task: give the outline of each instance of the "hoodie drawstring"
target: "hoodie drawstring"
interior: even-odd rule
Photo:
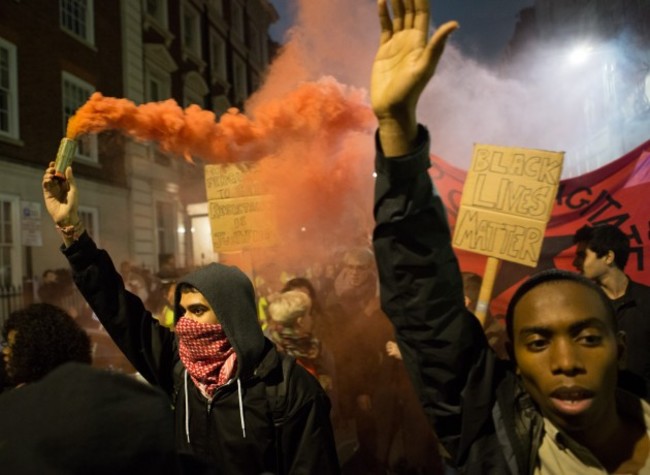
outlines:
[[[185,427],[187,442],[190,446],[190,442],[189,419],[189,407],[188,384],[188,374],[186,369],[184,373],[185,397]]]
[[[188,374],[186,369],[184,373],[185,397],[185,428],[187,443],[191,445],[190,439],[189,422],[189,407]],[[241,380],[237,377],[238,396],[240,419],[240,426],[241,424],[243,438],[246,438],[246,431],[243,407],[243,401],[241,384]]]
[[[246,438],[246,432],[244,416],[243,407],[242,393],[241,386],[241,380],[237,377],[238,395],[239,404],[240,420],[242,430],[243,438]]]

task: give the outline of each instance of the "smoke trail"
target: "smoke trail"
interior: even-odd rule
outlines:
[[[216,122],[213,113],[191,106],[184,110],[172,101],[135,106],[127,101],[94,96],[70,123],[69,136],[116,127],[136,138],[158,142],[163,150],[186,157],[199,156],[210,162],[254,161],[256,178],[265,182],[279,195],[280,228],[296,235],[290,241],[294,252],[287,252],[286,259],[292,259],[297,250],[314,245],[314,237],[343,247],[369,233],[371,219],[368,201],[372,193],[373,130],[374,122],[363,93],[369,82],[369,74],[379,34],[375,2],[340,0],[321,2],[298,0],[297,22],[287,35],[287,42],[267,73],[262,87],[248,100],[244,114],[232,109]],[[561,60],[562,52],[559,46],[542,52],[545,62],[539,62],[540,56],[521,55],[530,61],[510,64],[509,71],[518,71],[519,80],[505,78],[497,72],[463,56],[454,45],[454,36],[464,34],[462,28],[452,36],[435,78],[423,93],[417,116],[431,131],[433,152],[459,167],[468,167],[473,144],[477,142],[567,151],[564,177],[581,173],[596,165],[575,153],[577,145],[588,133],[582,105],[590,82],[601,77],[586,70],[567,69]]]

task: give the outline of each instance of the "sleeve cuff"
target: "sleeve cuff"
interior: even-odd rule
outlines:
[[[419,125],[418,128],[417,144],[415,150],[409,154],[401,156],[388,158],[384,156],[378,136],[378,133],[375,134],[375,143],[377,152],[375,163],[375,169],[378,174],[385,175],[392,181],[406,181],[414,177],[427,170],[431,165],[429,156],[430,138],[428,131],[424,126]]]

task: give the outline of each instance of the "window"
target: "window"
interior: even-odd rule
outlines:
[[[156,21],[161,27],[167,28],[167,0],[145,0],[145,9],[146,13]]]
[[[92,236],[95,242],[99,243],[99,227],[98,210],[95,208],[79,206],[78,213],[80,220],[83,224],[89,235]]]
[[[63,29],[68,32],[90,44],[94,44],[93,0],[60,0],[60,24]]]
[[[235,36],[241,39],[245,38],[244,37],[244,16],[242,7],[236,0],[231,2],[231,23],[233,30]]]
[[[260,52],[260,46],[259,33],[256,28],[255,24],[251,24],[249,30],[249,48],[253,57],[255,61],[259,61],[261,59]]]
[[[203,108],[205,105],[205,97],[210,91],[209,87],[201,75],[195,71],[191,71],[186,74],[183,79],[183,103],[185,107],[191,104],[196,104]]]
[[[148,66],[145,71],[145,76],[146,80],[145,87],[145,95],[147,102],[158,102],[169,98],[171,94],[171,91],[169,74],[166,74],[151,66]]]
[[[212,35],[211,41],[210,62],[211,62],[212,78],[213,82],[217,78],[225,82],[227,81],[226,56],[226,44],[224,40],[220,35],[216,33]]]
[[[184,4],[183,9],[182,36],[184,49],[200,59],[201,53],[200,22],[199,12],[187,4]]]
[[[175,254],[175,250],[176,238],[175,240],[176,227],[174,221],[174,207],[173,203],[162,201],[156,201],[156,220],[158,252],[159,255],[166,254]]]
[[[10,43],[0,39],[0,136],[5,136],[17,139],[19,135],[18,130],[18,91],[17,72],[16,47]]]
[[[144,60],[145,67],[144,72],[145,100],[149,102],[154,102],[168,99],[171,95],[171,73],[177,69],[177,65],[167,49],[164,45],[148,43],[144,45]]]
[[[20,243],[18,237],[18,198],[0,194],[0,287],[5,287],[18,284],[20,275],[19,262]]]
[[[238,101],[242,101],[246,99],[248,95],[247,83],[246,68],[245,63],[239,58],[235,57],[233,61],[234,72],[234,76],[235,96]]]
[[[64,71],[62,75],[63,119],[63,135],[65,136],[68,120],[76,111],[81,106],[86,102],[90,95],[94,92],[94,88],[89,84]],[[78,137],[77,148],[77,157],[89,161],[96,163],[98,162],[97,143],[97,136],[94,134],[91,134]]]

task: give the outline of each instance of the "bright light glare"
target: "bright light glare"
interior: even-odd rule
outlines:
[[[589,45],[581,45],[574,48],[570,53],[568,59],[571,64],[576,65],[584,63],[588,58],[593,51],[593,47]]]

